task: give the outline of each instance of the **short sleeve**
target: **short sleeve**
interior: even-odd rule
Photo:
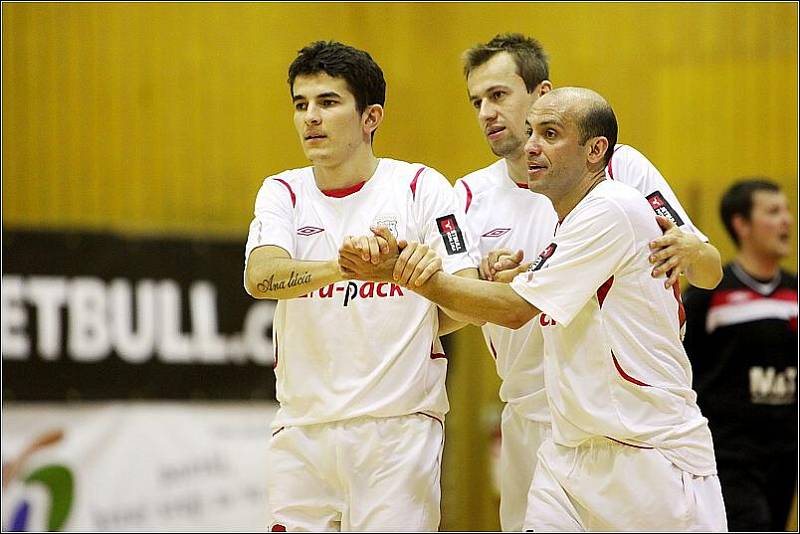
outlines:
[[[419,226],[421,242],[432,246],[443,260],[443,271],[451,273],[478,266],[475,260],[480,254],[475,249],[464,221],[464,207],[459,205],[458,199],[453,187],[442,174],[430,168],[425,168],[417,182],[413,200],[415,218]]]
[[[587,201],[569,216],[567,223],[562,226],[553,242],[541,253],[528,272],[519,274],[512,282],[511,286],[520,296],[564,326],[568,325],[577,314],[605,282],[617,272],[634,253],[635,241],[633,229],[629,220],[622,209],[612,201],[602,198],[594,198]]]
[[[627,145],[618,145],[608,166],[608,174],[614,179],[637,189],[645,196],[656,214],[664,216],[685,231],[693,233],[704,242],[710,241],[693,223],[664,177],[652,163],[642,154],[637,150]]]
[[[253,219],[250,225],[245,254],[245,267],[252,251],[256,248],[267,245],[273,245],[285,249],[291,256],[295,256],[295,229],[294,206],[296,199],[294,192],[289,184],[280,178],[268,178],[263,183],[257,195]]]

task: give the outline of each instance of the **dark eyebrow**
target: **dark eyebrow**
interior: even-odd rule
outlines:
[[[322,98],[327,98],[332,97],[341,98],[341,95],[335,92],[332,91],[328,92],[322,93],[314,97],[319,99]],[[307,98],[302,95],[293,95],[293,102],[299,100],[306,100]]]

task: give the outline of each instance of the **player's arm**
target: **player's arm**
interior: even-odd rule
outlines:
[[[451,275],[438,270],[422,285],[418,286],[413,283],[408,287],[422,296],[448,310],[513,329],[519,328],[541,312],[516,293],[509,284],[485,281]]]
[[[654,266],[652,273],[653,277],[667,275],[666,288],[677,283],[680,275],[684,274],[692,285],[703,288],[714,288],[722,278],[721,258],[718,251],[694,225],[667,181],[650,161],[636,149],[627,145],[621,145],[615,152],[608,170],[612,177],[636,188],[646,197],[656,211],[662,215],[669,215],[674,221],[660,217],[659,222],[665,234],[651,243],[651,262]],[[614,173],[610,171],[614,165]]]
[[[439,336],[445,335],[461,329],[469,324],[477,326],[482,326],[486,321],[476,317],[472,314],[467,315],[452,309],[446,308],[439,306]],[[453,275],[469,279],[479,279],[478,270],[474,268],[460,270]]]
[[[426,245],[411,243],[400,254],[395,263],[392,277],[395,282],[414,291],[452,313],[481,322],[489,322],[516,329],[523,325],[540,312],[511,289],[510,284],[482,281],[473,276],[466,277],[447,274],[441,270],[441,260],[436,251]],[[411,252],[413,246],[417,246],[416,251]]]
[[[681,230],[665,217],[657,216],[657,220],[665,234],[650,243],[651,254],[650,261],[654,266],[652,273],[653,277],[668,276],[664,287],[669,287],[678,281],[679,276],[682,272],[693,286],[705,289],[714,289],[722,279],[721,257],[716,247],[707,242],[701,241],[699,237],[692,233]]]
[[[281,247],[268,245],[255,248],[250,254],[245,272],[245,287],[248,293],[257,299],[289,299],[298,297],[325,286],[344,280],[345,276],[340,269],[337,260],[323,261],[310,261],[293,259],[287,251]]]

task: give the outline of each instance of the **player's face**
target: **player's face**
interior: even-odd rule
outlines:
[[[355,99],[344,79],[331,77],[323,72],[312,75],[302,75],[295,78],[292,88],[294,111],[294,125],[300,137],[302,147],[307,158],[314,164],[335,165],[347,159],[364,141],[361,117],[356,108]]]
[[[500,157],[516,157],[521,155],[527,137],[525,133],[525,117],[538,92],[528,93],[524,81],[517,73],[517,68],[512,56],[506,52],[501,52],[470,72],[467,82],[470,101],[476,111],[479,125],[494,154]]]
[[[580,134],[572,113],[561,99],[553,99],[545,95],[531,107],[526,123],[528,138],[524,148],[527,160],[529,189],[548,196],[554,203],[574,189],[587,171],[586,147],[580,144]]]
[[[754,193],[750,220],[745,229],[746,235],[742,237],[747,240],[757,252],[769,258],[779,260],[787,257],[790,251],[790,241],[792,218],[784,193],[760,190]]]

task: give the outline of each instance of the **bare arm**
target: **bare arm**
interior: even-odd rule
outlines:
[[[439,306],[439,336],[444,335],[460,329],[469,324],[477,326],[482,326],[486,321],[476,317],[473,313],[468,314],[462,313],[456,310]],[[478,280],[479,278],[477,269],[464,269],[455,273],[454,276],[461,277],[468,279]]]
[[[513,329],[519,328],[541,312],[512,290],[509,284],[463,278],[439,271],[434,274],[421,286],[412,283],[409,287],[414,291],[442,307],[459,313]]]
[[[324,261],[309,261],[292,259],[287,251],[277,246],[265,246],[254,249],[250,254],[245,275],[245,287],[249,294],[258,299],[287,299],[299,297],[317,289],[345,279],[336,260]]]
[[[722,279],[722,270],[720,254],[714,246],[699,239],[696,235],[681,230],[665,217],[657,216],[657,220],[665,234],[650,243],[651,252],[650,260],[655,266],[651,275],[656,278],[664,275],[668,276],[664,287],[669,287],[678,282],[681,273],[685,274],[687,279],[693,286],[705,289],[714,289]]]
[[[390,281],[408,288],[411,284],[421,285],[435,272],[441,270],[442,260],[429,245],[413,242],[409,243],[403,240],[398,243],[388,229],[384,227],[372,228],[373,236],[350,237],[346,239],[339,251],[339,267],[350,277],[367,280]],[[439,307],[438,313],[439,321],[438,335],[444,335],[460,329],[468,324],[480,326],[485,322],[470,315]],[[478,270],[473,268],[459,270],[454,276],[478,280]]]

